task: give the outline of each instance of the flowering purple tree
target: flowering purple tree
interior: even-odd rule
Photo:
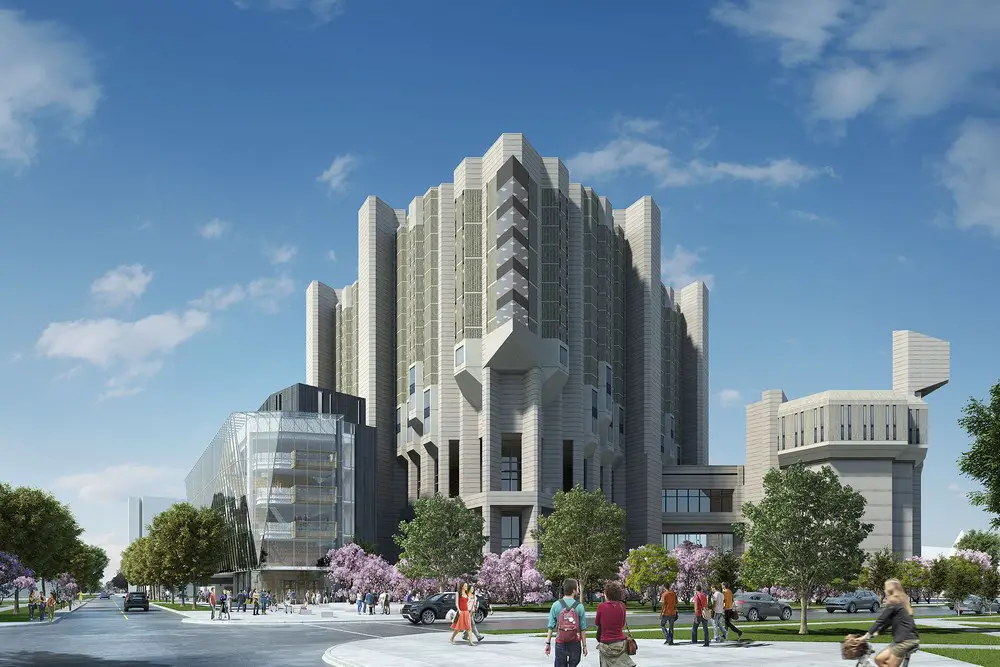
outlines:
[[[976,564],[983,569],[988,569],[992,567],[992,559],[988,553],[967,549],[958,549],[953,556],[955,558],[961,558],[967,560]]]
[[[352,543],[337,549],[330,550],[327,555],[328,564],[327,569],[327,576],[335,588],[352,592],[359,592],[356,583],[357,575],[366,563],[369,557],[362,547]]]
[[[510,604],[521,604],[527,602],[543,602],[551,600],[551,592],[543,575],[536,569],[537,557],[534,549],[522,545],[505,551],[499,555],[491,553],[486,555],[479,573],[478,584],[487,594],[492,602]]]
[[[795,600],[798,596],[793,590],[777,586],[773,587],[767,587],[761,590],[760,592],[768,594],[774,598],[780,600]]]
[[[675,583],[675,591],[682,600],[689,601],[693,598],[696,585],[700,584],[704,587],[708,582],[709,577],[712,571],[711,562],[716,552],[712,549],[697,545],[689,541],[685,541],[670,552],[677,561],[678,565],[678,574]]]
[[[34,586],[33,572],[22,564],[16,555],[0,551],[0,603],[6,598],[13,596],[15,603],[15,613],[19,612],[19,594],[20,590],[28,589]]]

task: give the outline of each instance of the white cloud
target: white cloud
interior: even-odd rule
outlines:
[[[347,185],[347,179],[356,167],[359,161],[356,156],[349,154],[346,154],[335,157],[329,167],[317,177],[317,181],[324,184],[332,192],[341,192],[345,190]]]
[[[980,227],[1000,237],[1000,121],[990,121],[979,119],[970,119],[961,126],[957,138],[947,152],[940,168],[942,184],[950,191],[954,200],[954,222],[959,228],[966,229]]]
[[[204,295],[192,301],[190,305],[197,308],[207,310],[225,310],[248,299],[254,302],[265,311],[276,312],[281,303],[294,292],[294,281],[286,276],[274,278],[263,278],[252,281],[245,286],[238,284],[222,287],[218,287],[207,290]]]
[[[733,407],[741,404],[742,400],[741,394],[738,390],[732,389],[724,389],[717,393],[717,397],[722,407]]]
[[[107,467],[98,471],[74,474],[57,477],[52,483],[53,489],[76,496],[80,500],[96,504],[114,506],[123,505],[129,496],[156,496],[181,498],[185,496],[183,481],[187,471],[176,468],[162,467],[131,463]]]
[[[286,244],[281,246],[270,246],[265,248],[264,253],[267,258],[272,264],[277,265],[286,264],[292,261],[296,256],[298,252],[298,248],[293,245]]]
[[[153,278],[153,273],[146,270],[142,264],[134,264],[132,265],[123,265],[111,270],[93,282],[90,289],[91,293],[107,305],[112,307],[130,304],[139,299],[145,292]]]
[[[275,11],[308,11],[321,23],[326,23],[331,21],[343,11],[345,4],[345,0],[233,0],[233,4],[241,9],[261,9]]]
[[[59,383],[67,381],[77,376],[83,369],[82,365],[78,365],[60,373],[53,378],[53,383]]]
[[[876,3],[865,0],[748,0],[721,3],[711,12],[714,19],[752,37],[770,39],[778,45],[782,63],[789,67],[806,66],[806,74],[813,78],[812,113],[820,120],[845,121],[879,108],[899,119],[926,117],[976,97],[995,94],[995,77],[1000,68],[1000,4],[992,0],[886,0]]]
[[[198,228],[198,232],[204,239],[218,239],[227,231],[229,224],[221,219],[215,218]]]
[[[661,276],[664,283],[677,289],[684,287],[696,281],[703,281],[710,290],[714,287],[714,274],[698,273],[694,270],[702,260],[700,254],[687,250],[678,244],[670,256],[664,255],[661,259]]]
[[[57,119],[62,130],[71,133],[94,114],[101,94],[86,48],[56,23],[30,20],[22,12],[0,8],[0,160],[7,160],[16,167],[31,165],[37,155],[40,129],[46,120]]]
[[[637,171],[645,173],[656,179],[662,187],[681,187],[701,185],[724,180],[745,181],[773,187],[793,187],[824,174],[832,175],[833,171],[828,168],[819,169],[807,166],[789,158],[775,159],[756,165],[727,162],[712,162],[696,159],[685,163],[676,159],[670,150],[664,146],[643,139],[620,136],[595,151],[579,153],[567,161],[573,177],[580,179],[595,179],[612,177],[624,173]]]
[[[661,126],[661,121],[655,119],[651,119],[636,117],[630,117],[619,115],[614,119],[614,124],[619,131],[625,134],[631,135],[638,134],[647,134],[656,130]]]
[[[330,249],[327,254],[327,258],[329,261],[336,262],[337,260],[337,255],[335,251],[336,250]]]
[[[142,390],[141,382],[153,376],[162,368],[163,358],[179,346],[208,327],[211,318],[206,311],[192,309],[180,314],[172,312],[151,315],[136,321],[125,321],[111,318],[97,319],[86,319],[48,324],[35,346],[43,356],[84,362],[117,373],[108,381],[106,393],[101,398],[109,398],[130,395]]]

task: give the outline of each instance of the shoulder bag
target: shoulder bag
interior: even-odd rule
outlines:
[[[632,656],[636,655],[638,650],[637,642],[632,635],[632,633],[626,621],[624,625],[626,633],[625,646],[627,655]],[[623,610],[623,618],[627,610],[626,605],[622,602]]]

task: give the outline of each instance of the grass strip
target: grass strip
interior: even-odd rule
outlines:
[[[988,649],[948,649],[933,648],[929,649],[921,649],[922,652],[929,653],[975,665],[986,667],[1000,667],[1000,651]]]

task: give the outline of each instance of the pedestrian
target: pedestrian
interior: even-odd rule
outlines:
[[[362,614],[362,607],[364,603],[364,598],[360,590],[356,593],[356,604],[358,616]]]
[[[246,612],[247,592],[248,591],[241,589],[237,597],[238,611],[242,612]]]
[[[479,598],[477,589],[473,586],[469,587],[469,602],[470,624],[471,631],[475,636],[478,643],[482,642],[484,638],[478,630],[475,619],[479,604]],[[463,635],[463,641],[468,639],[468,630]]]
[[[594,620],[599,657],[600,667],[634,667],[635,663],[629,655],[625,634],[626,620],[626,604],[622,601],[623,593],[620,585],[615,582],[610,582],[605,585],[604,592],[604,601],[598,605]]]
[[[47,605],[50,624],[54,619],[56,608],[56,601],[54,593],[50,593],[49,597],[47,601]]]
[[[587,656],[586,631],[587,627],[585,609],[579,600],[579,585],[575,579],[566,579],[563,584],[563,597],[552,604],[549,614],[545,652],[546,656],[550,655],[553,633],[556,637],[555,658],[555,667],[578,667],[582,656]]]
[[[725,610],[724,597],[721,591],[715,585],[711,585],[711,603],[713,614],[713,627],[714,641],[719,644],[728,639],[728,637],[725,620]]]
[[[251,596],[253,608],[253,615],[255,616],[259,615],[260,607],[260,594],[257,589],[253,589]]]
[[[36,593],[34,589],[32,589],[29,596],[28,603],[28,611],[29,617],[28,622],[34,620],[35,610],[36,612],[37,598]]]
[[[707,647],[710,646],[710,641],[708,625],[708,619],[711,618],[711,609],[706,595],[702,590],[702,586],[698,583],[693,600],[694,606],[694,617],[692,629],[691,643],[694,644],[698,642],[698,629],[700,625],[704,633],[704,641],[703,646]]]
[[[739,616],[734,608],[734,596],[732,591],[728,582],[723,582],[724,605],[727,636],[730,629],[737,633],[737,641],[741,643],[743,634],[741,629],[734,625],[733,621]]]
[[[293,597],[290,589],[286,591],[285,602],[285,609],[286,615],[291,613],[293,602]]]
[[[468,584],[462,584],[458,592],[457,605],[457,613],[454,621],[451,626],[453,632],[450,641],[453,646],[455,643],[455,638],[459,632],[465,631],[470,646],[474,645],[472,637],[467,634],[471,627],[470,613],[469,611]]]
[[[661,626],[665,639],[664,644],[673,645],[674,632],[675,624],[678,619],[677,604],[677,597],[676,593],[673,589],[673,585],[668,585],[661,596]]]
[[[217,600],[214,589],[213,587],[209,592],[209,604],[211,612],[210,620],[215,620],[216,616],[216,610]]]
[[[220,618],[225,614],[226,620],[231,620],[230,605],[231,607],[231,596],[228,591],[224,590],[221,597]]]
[[[391,598],[389,592],[385,592],[383,600],[383,615],[391,615]]]
[[[374,615],[374,608],[375,598],[373,593],[370,591],[365,594],[365,601],[364,599],[367,615]]]
[[[878,618],[867,633],[861,637],[861,641],[867,641],[887,628],[891,628],[892,642],[874,658],[878,667],[898,667],[907,656],[917,650],[920,644],[919,634],[916,629],[912,614],[912,608],[909,596],[903,589],[898,578],[885,581],[884,588],[886,605]]]

